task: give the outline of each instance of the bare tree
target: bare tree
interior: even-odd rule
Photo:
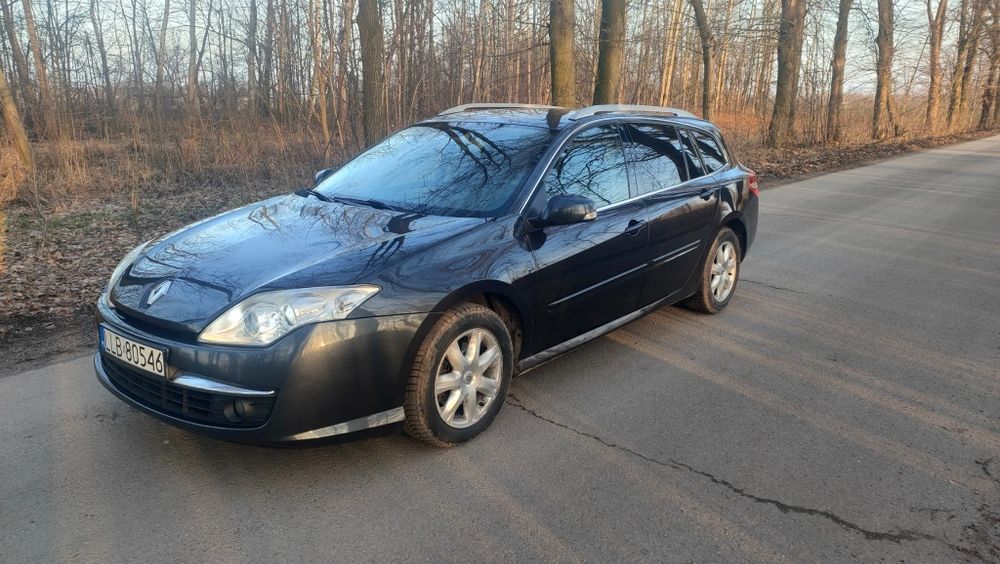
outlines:
[[[0,68],[0,111],[3,115],[7,130],[11,136],[18,154],[23,165],[29,172],[34,172],[34,162],[32,153],[22,121],[2,68]]]
[[[872,137],[877,140],[885,138],[894,133],[896,125],[892,105],[892,66],[894,50],[893,36],[894,32],[894,8],[892,0],[878,0],[878,33],[876,39],[877,56],[876,73],[876,87],[872,125]]]
[[[26,30],[28,34],[30,48],[34,60],[36,75],[41,102],[41,132],[43,136],[56,137],[60,136],[59,126],[54,97],[48,79],[48,75],[31,6],[31,0],[21,0],[24,13]]]
[[[703,68],[702,83],[702,118],[711,121],[715,102],[715,94],[714,90],[715,80],[715,65],[716,49],[715,40],[704,7],[703,0],[688,0],[695,14],[695,20],[700,41]]]
[[[103,28],[98,13],[97,4],[97,0],[90,0],[90,13],[91,21],[95,31],[95,39],[101,64],[101,72],[106,108],[107,113],[113,113],[115,109],[115,100],[113,87],[111,81],[111,76],[103,36]]]
[[[188,36],[189,40],[188,47],[189,63],[187,77],[186,102],[187,110],[189,117],[193,118],[197,117],[199,111],[198,82],[198,46],[196,29],[197,19],[197,0],[188,0],[189,4]]]
[[[573,0],[550,0],[549,11],[550,72],[551,76],[551,104],[559,106],[576,107],[576,85],[574,43],[575,11]]]
[[[805,0],[782,0],[782,8],[778,34],[778,71],[773,111],[766,143],[771,147],[779,147],[790,143],[794,138],[795,111],[804,34],[806,7]]]
[[[381,139],[387,132],[387,114],[385,102],[385,82],[383,34],[382,20],[377,0],[359,0],[358,29],[361,46],[362,70],[363,119],[362,118],[365,144],[370,145]]]
[[[156,72],[154,98],[154,102],[158,111],[162,113],[164,109],[164,86],[163,82],[164,78],[164,68],[166,56],[166,41],[170,12],[170,0],[164,0],[164,10],[159,32],[158,48],[156,55]]]
[[[31,90],[28,88],[30,76],[27,63],[14,25],[14,21],[12,11],[10,7],[12,3],[4,0],[0,0],[0,8],[5,24],[4,26],[10,47],[12,59],[14,63],[15,78],[12,80],[19,81],[23,88],[22,93],[22,100],[28,102],[32,102]]]
[[[929,76],[928,95],[925,116],[925,129],[929,131],[936,131],[938,123],[940,110],[941,82],[941,56],[942,42],[947,9],[947,0],[939,0],[936,11],[932,9],[932,0],[926,0],[926,10],[929,27],[929,47],[928,72]]]
[[[609,104],[618,102],[618,93],[624,54],[626,6],[626,0],[602,0],[600,35],[599,41],[600,47],[593,102],[595,104]]]
[[[848,23],[850,11],[854,0],[840,0],[833,49],[833,54],[831,64],[831,84],[827,112],[826,140],[832,142],[839,142],[843,136],[843,130],[842,121],[843,91],[848,33]]]

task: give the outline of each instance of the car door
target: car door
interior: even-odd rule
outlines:
[[[705,171],[700,155],[691,140],[683,130],[667,123],[625,123],[625,151],[635,188],[642,197],[649,220],[650,243],[647,257],[649,267],[638,305],[643,306],[674,294],[682,288],[697,267],[711,233],[718,207],[719,197],[713,176]]]
[[[599,125],[580,131],[566,145],[542,178],[540,189],[546,199],[558,194],[576,194],[592,199],[598,210],[596,219],[580,223],[547,227],[528,236],[537,267],[532,285],[536,293],[537,308],[535,352],[551,347],[626,315],[637,309],[647,254],[648,234],[644,204],[630,189],[619,125]]]

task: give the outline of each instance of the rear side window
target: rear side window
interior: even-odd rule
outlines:
[[[702,164],[702,162],[693,140],[691,131],[684,130],[681,136],[684,149],[685,159],[688,164],[688,168],[691,179],[697,178],[707,174]]]
[[[710,173],[720,169],[727,163],[726,157],[717,141],[712,137],[701,132],[691,131],[691,134],[696,143],[704,165],[706,173]]]
[[[666,125],[630,124],[625,126],[627,134],[625,149],[626,158],[633,172],[638,194],[645,194],[665,189],[681,183],[688,179],[687,166],[684,148],[675,127]]]
[[[621,138],[618,128],[613,126],[599,126],[581,132],[569,143],[546,176],[544,182],[544,187],[547,197],[563,194],[574,194],[589,198],[599,207],[609,205],[630,198],[628,178]]]

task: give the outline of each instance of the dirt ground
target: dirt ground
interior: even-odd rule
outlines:
[[[54,211],[21,204],[0,213],[0,374],[45,363],[57,356],[76,353],[93,346],[96,340],[93,319],[94,303],[119,259],[133,246],[207,216],[277,194],[291,192],[300,186],[267,185],[250,187],[188,186],[150,186],[138,191],[142,198],[119,195],[74,202]],[[924,149],[996,134],[994,130],[890,143],[876,143],[844,147],[795,147],[778,150],[744,150],[737,157],[760,174],[762,188]],[[301,185],[308,184],[309,179],[303,177]]]

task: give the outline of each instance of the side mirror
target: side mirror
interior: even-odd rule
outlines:
[[[592,200],[580,195],[555,195],[549,199],[545,208],[541,215],[530,222],[535,226],[540,227],[571,224],[594,220],[597,216],[596,206]]]
[[[328,168],[317,171],[314,176],[314,186],[319,184],[334,172],[336,169]]]

